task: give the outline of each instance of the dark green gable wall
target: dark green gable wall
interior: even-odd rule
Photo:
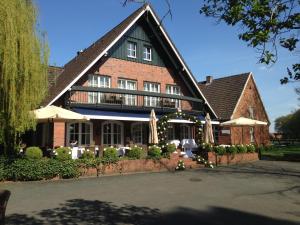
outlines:
[[[110,51],[110,56],[114,58],[136,62],[153,65],[165,67],[167,63],[166,55],[159,49],[161,49],[155,38],[154,34],[151,34],[151,32],[144,23],[141,22],[134,25],[121,39]],[[127,57],[127,45],[129,41],[137,43],[137,57],[133,58]],[[143,48],[146,44],[146,46],[151,46],[152,52],[152,61],[143,60]]]

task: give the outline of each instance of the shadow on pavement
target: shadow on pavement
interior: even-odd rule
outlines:
[[[128,224],[146,225],[163,224],[216,225],[222,224],[239,225],[251,225],[255,224],[268,225],[295,225],[300,223],[276,219],[259,215],[232,209],[217,207],[211,207],[207,210],[203,211],[180,207],[171,212],[165,213],[160,212],[158,209],[153,209],[146,207],[139,207],[132,205],[127,205],[117,206],[110,202],[92,201],[80,199],[74,199],[68,201],[57,208],[49,209],[37,212],[35,217],[19,214],[9,215],[6,220],[7,224],[25,224],[29,225],[42,224],[53,224],[57,225],[62,224],[66,225],[81,224],[98,224],[105,225]]]

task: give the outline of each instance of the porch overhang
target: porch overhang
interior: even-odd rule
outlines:
[[[83,115],[87,118],[89,119],[102,120],[106,120],[127,121],[134,121],[145,122],[149,122],[150,113],[136,113],[126,112],[108,111],[91,109],[81,108],[73,108],[74,111]],[[171,123],[194,123],[190,121],[182,119],[172,119],[168,121]],[[200,119],[202,124],[206,123],[205,122],[203,117],[202,116],[198,119]],[[219,124],[219,122],[217,121],[212,121],[212,124]],[[162,115],[157,115],[155,116],[159,119]]]

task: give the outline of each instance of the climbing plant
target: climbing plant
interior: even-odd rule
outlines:
[[[167,135],[168,125],[168,121],[172,119],[182,119],[187,120],[193,122],[195,127],[196,127],[195,140],[198,146],[201,146],[202,144],[202,125],[200,120],[195,116],[187,114],[183,112],[178,111],[173,113],[167,114],[161,117],[160,118],[157,123],[157,129],[158,133],[159,145],[163,148],[165,148],[167,143]]]

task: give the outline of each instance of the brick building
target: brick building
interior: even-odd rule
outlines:
[[[63,67],[49,67],[49,93],[42,106],[56,105],[74,111],[86,116],[90,120],[84,122],[68,121],[52,121],[38,124],[38,130],[32,144],[44,147],[69,146],[72,141],[81,146],[123,146],[129,143],[148,146],[148,122],[151,109],[155,109],[158,118],[162,116],[179,110],[187,114],[195,116],[204,123],[204,115],[208,112],[216,126],[221,121],[239,116],[248,111],[243,104],[248,101],[253,101],[253,108],[258,109],[259,104],[263,107],[253,79],[251,74],[247,85],[257,92],[243,91],[243,99],[237,108],[224,117],[215,101],[219,96],[211,96],[196,80],[163,27],[159,22],[160,20],[149,4],[145,4],[98,40],[85,49],[78,52],[76,56]],[[168,121],[168,140],[192,139],[195,135],[194,125],[190,121],[183,119]],[[235,134],[240,130],[232,128],[230,142],[235,143]],[[264,109],[260,109],[262,120],[268,120]],[[213,87],[217,80],[204,87]],[[229,141],[228,137],[219,136],[220,140],[225,139]]]
[[[235,119],[242,117],[254,119],[268,123],[268,126],[246,126],[224,127],[218,126],[215,133],[219,144],[248,144],[252,143],[258,145],[263,144],[265,145],[269,143],[269,119],[258,90],[251,72],[242,74],[224,77],[214,80],[212,76],[207,76],[206,81],[199,82],[199,86],[202,92],[210,104],[216,114],[219,121],[222,122]]]

